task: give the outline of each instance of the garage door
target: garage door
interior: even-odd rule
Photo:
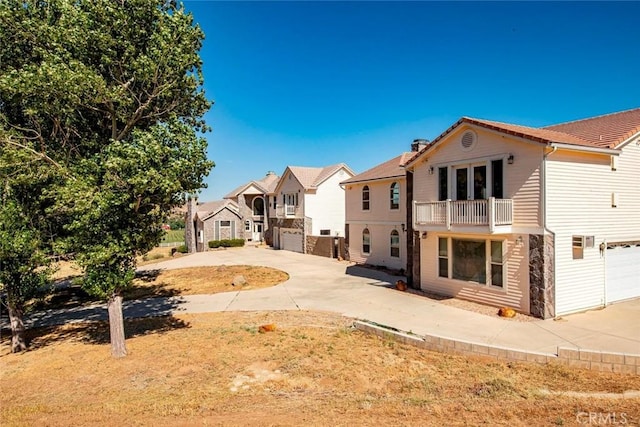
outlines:
[[[613,302],[638,297],[640,297],[640,246],[630,245],[610,245],[606,252],[606,276],[607,302]]]
[[[286,250],[303,253],[303,235],[301,230],[293,229],[280,229],[280,243],[281,249]]]

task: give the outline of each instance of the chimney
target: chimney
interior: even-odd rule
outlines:
[[[414,139],[412,144],[411,145],[411,151],[413,152],[417,152],[421,150],[426,147],[429,143],[429,139]]]

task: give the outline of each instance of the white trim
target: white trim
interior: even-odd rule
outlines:
[[[553,142],[549,144],[550,147],[564,150],[573,151],[588,152],[604,154],[615,155],[620,155],[620,150],[618,149],[603,148],[597,147],[590,147],[574,145],[562,143]]]
[[[391,225],[402,226],[400,225],[405,222],[401,221],[386,221],[364,220],[349,220],[348,219],[347,224],[353,224],[384,225]]]

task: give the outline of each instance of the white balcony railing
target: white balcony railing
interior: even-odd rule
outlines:
[[[476,226],[489,226],[489,230],[493,233],[495,226],[512,225],[513,221],[513,203],[512,199],[497,199],[493,198],[482,200],[476,200],[454,201],[450,200],[429,202],[414,202],[414,222],[416,227],[433,225],[436,226],[445,226],[448,230],[453,225]]]

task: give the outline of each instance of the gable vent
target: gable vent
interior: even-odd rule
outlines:
[[[463,134],[463,135],[461,139],[461,146],[464,151],[468,151],[472,149],[474,147],[476,140],[476,136],[474,132],[472,131],[468,131]]]

